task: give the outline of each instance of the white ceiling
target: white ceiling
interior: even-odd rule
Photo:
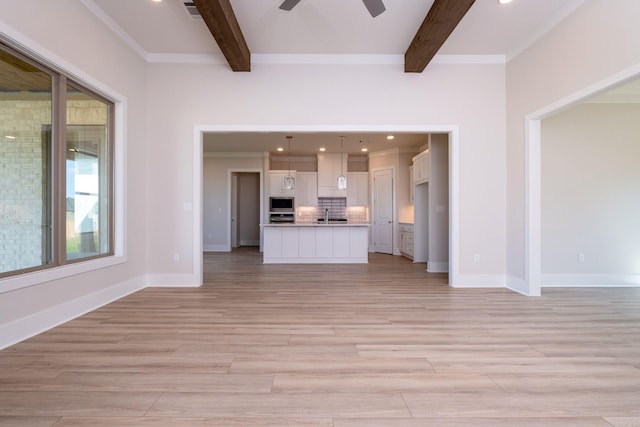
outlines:
[[[288,54],[396,55],[402,57],[431,6],[434,0],[384,0],[386,11],[374,19],[370,16],[361,0],[302,0],[290,13],[277,8],[283,0],[230,0],[250,51],[264,56]],[[501,55],[507,60],[519,52],[582,4],[585,0],[515,0],[509,5],[500,5],[497,0],[477,0],[440,50],[438,55]],[[195,54],[220,55],[220,51],[203,20],[194,20],[188,14],[182,0],[81,0],[88,7],[141,55],[150,60],[155,55]],[[275,155],[277,146],[286,146],[286,133],[259,133],[207,134],[204,139],[204,151],[243,152],[257,152],[268,151]],[[373,134],[345,134],[345,152],[362,154],[360,148],[366,145],[370,152],[397,147],[422,147],[426,142],[426,135],[400,134],[392,141],[387,140],[385,133]],[[292,150],[294,155],[313,154],[322,145],[326,145],[329,151],[338,151],[340,133],[293,133]]]
[[[386,11],[374,19],[370,16],[361,0],[302,0],[290,13],[277,8],[283,0],[231,0],[232,6],[249,48],[253,54],[394,54],[403,55],[434,0],[384,0]],[[500,5],[497,0],[477,0],[438,54],[459,55],[509,55],[516,52],[581,4],[585,0],[515,0],[509,5]],[[82,0],[90,7],[97,7],[103,11],[147,53],[188,54],[221,53],[203,21],[190,19],[181,0],[163,0],[157,3],[150,0]]]

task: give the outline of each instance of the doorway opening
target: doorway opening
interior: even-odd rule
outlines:
[[[260,247],[260,216],[261,209],[260,204],[261,200],[260,179],[260,174],[256,172],[231,172],[231,186],[230,223],[231,249],[248,246]]]

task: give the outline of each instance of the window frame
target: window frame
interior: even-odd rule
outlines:
[[[48,200],[44,200],[50,221],[50,234],[42,240],[49,239],[50,258],[42,265],[4,272],[0,272],[0,294],[25,287],[74,275],[88,272],[125,262],[123,193],[124,133],[125,99],[110,89],[77,71],[71,72],[64,68],[58,66],[35,51],[0,33],[0,49],[22,60],[52,76],[52,95],[51,140],[49,164],[50,188]],[[107,176],[108,184],[108,231],[109,247],[105,253],[74,259],[66,259],[66,95],[67,85],[79,90],[97,100],[106,104],[108,118],[107,122],[108,166]]]

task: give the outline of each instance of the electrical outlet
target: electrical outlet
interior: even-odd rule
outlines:
[[[582,263],[585,262],[585,257],[583,253],[579,253],[578,256],[578,261]]]
[[[179,252],[178,254],[177,252],[173,254],[173,261],[175,262],[179,262],[180,258]]]
[[[480,256],[479,254],[475,254],[473,257],[473,262],[478,263],[480,262]]]

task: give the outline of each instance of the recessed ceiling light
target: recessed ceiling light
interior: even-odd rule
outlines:
[[[284,151],[284,148],[283,147],[279,147],[278,146],[277,151],[280,152]]]
[[[160,2],[163,0],[151,0],[154,2]]]
[[[512,0],[498,0],[498,3],[501,4],[506,4],[511,3]]]
[[[386,138],[389,140],[392,140],[396,137],[393,135],[388,135]]]
[[[319,151],[323,152],[326,151],[326,148],[324,147],[321,147],[320,146]]]
[[[366,152],[369,150],[365,147],[364,147],[362,148],[361,149],[362,152]]]
[[[6,135],[5,138],[8,139],[16,139],[16,137],[11,135]]]

